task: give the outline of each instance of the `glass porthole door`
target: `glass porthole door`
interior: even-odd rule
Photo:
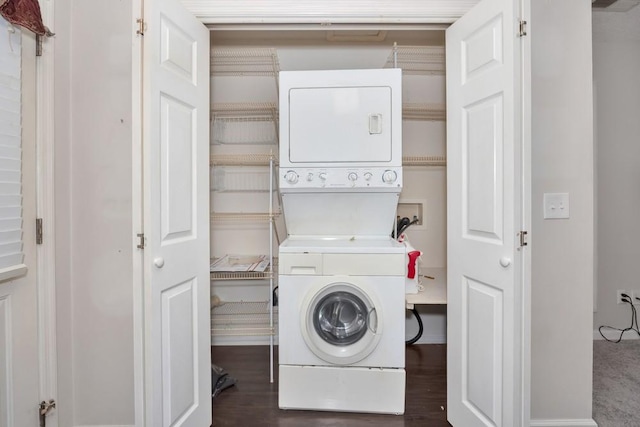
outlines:
[[[345,346],[350,345],[358,341],[365,335],[368,326],[369,309],[362,299],[355,294],[343,291],[337,291],[328,294],[319,301],[314,310],[313,317],[313,324],[315,331],[322,339],[330,344],[341,346]]]
[[[332,364],[346,365],[355,363],[363,359],[371,353],[379,341],[381,335],[380,308],[374,301],[375,296],[367,294],[364,290],[352,283],[337,282],[329,284],[314,292],[307,300],[306,310],[303,309],[303,336],[308,347],[320,358]]]

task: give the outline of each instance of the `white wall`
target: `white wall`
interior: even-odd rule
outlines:
[[[102,1],[56,2],[56,192],[58,333],[60,370],[60,425],[133,424],[133,367],[130,194],[131,165],[130,38],[130,3]],[[586,0],[533,0],[532,33],[534,74],[533,159],[533,223],[531,237],[533,254],[532,375],[532,419],[591,419],[591,336],[592,314],[593,214],[592,138],[590,124],[591,116],[591,46],[589,37],[591,17],[590,3]],[[568,191],[571,196],[571,220],[542,221],[542,192]],[[64,402],[75,409],[74,413],[65,412]]]
[[[70,171],[71,157],[70,153],[71,117],[70,99],[71,91],[70,31],[60,31],[70,28],[70,4],[66,2],[56,2],[54,21],[56,26],[51,30],[56,32],[54,52],[55,62],[54,92],[55,122],[55,198],[56,258],[55,262],[56,280],[56,314],[57,324],[56,331],[58,368],[57,377],[58,394],[57,399],[59,426],[73,426],[73,368],[72,299],[71,276],[70,235],[71,214],[70,209]]]
[[[56,2],[55,78],[56,122],[56,230],[57,240],[56,272],[59,351],[59,420],[61,426],[119,425],[134,424],[132,286],[131,157],[131,3],[123,2],[85,1],[78,2]]]
[[[616,304],[616,289],[640,291],[640,280],[637,273],[640,260],[640,246],[637,241],[640,234],[639,214],[640,210],[640,84],[638,78],[640,74],[640,6],[626,13],[593,13],[593,31],[597,165],[597,237],[598,241],[597,268],[597,309],[594,319],[594,328],[604,325],[627,327],[630,322],[630,306]],[[636,334],[626,333],[626,338],[637,338]]]
[[[531,238],[532,260],[532,333],[531,408],[532,420],[591,420],[592,384],[592,317],[594,242],[592,104],[591,41],[591,2],[587,0],[532,0],[531,32],[532,42],[532,223]],[[570,220],[543,220],[543,193],[566,192],[570,195]]]

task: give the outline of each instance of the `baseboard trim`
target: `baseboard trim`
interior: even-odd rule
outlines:
[[[532,427],[598,427],[596,422],[592,419],[532,419],[530,425]]]
[[[135,425],[77,425],[73,427],[135,427]]]
[[[98,425],[92,424],[89,426],[73,426],[76,427],[135,427],[135,425],[131,424],[104,424]]]
[[[417,344],[446,344],[446,335],[432,334],[423,334],[420,339],[415,343]]]
[[[270,346],[270,336],[211,336],[211,345],[214,346]],[[278,345],[278,338],[276,335],[274,338],[274,345]]]
[[[635,340],[640,339],[640,336],[636,332],[632,331],[628,331],[623,334],[622,340]],[[616,331],[604,331],[603,329],[603,333],[607,339],[617,341],[620,336],[620,332]],[[597,328],[593,332],[593,340],[602,340],[604,339]]]
[[[212,346],[246,346],[269,345],[269,337],[222,336],[212,336]],[[446,344],[446,335],[428,334],[422,336],[415,344]],[[274,337],[274,345],[278,344],[277,337]]]

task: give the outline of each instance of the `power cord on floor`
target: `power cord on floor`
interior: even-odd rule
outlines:
[[[631,307],[631,325],[628,327],[623,329],[605,325],[599,327],[599,332],[603,338],[607,341],[615,343],[619,343],[622,339],[625,332],[630,331],[635,331],[640,337],[640,331],[638,325],[637,312],[635,307],[630,297],[626,293],[621,293],[621,301],[628,303]],[[613,340],[606,337],[603,333],[603,329],[616,331],[621,333],[620,334],[617,340]],[[640,301],[640,298],[635,298]]]
[[[406,345],[411,345],[418,341],[421,337],[423,333],[423,323],[421,318],[416,308],[415,307],[409,310],[412,312],[416,319],[418,324],[418,329],[419,327],[417,334],[412,338],[408,340],[406,340]]]

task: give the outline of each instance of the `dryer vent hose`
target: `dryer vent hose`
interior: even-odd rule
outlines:
[[[421,318],[416,308],[415,307],[410,310],[412,312],[416,319],[418,324],[418,331],[416,335],[412,338],[408,340],[406,340],[406,345],[411,345],[417,342],[421,337],[423,333],[423,323]]]

